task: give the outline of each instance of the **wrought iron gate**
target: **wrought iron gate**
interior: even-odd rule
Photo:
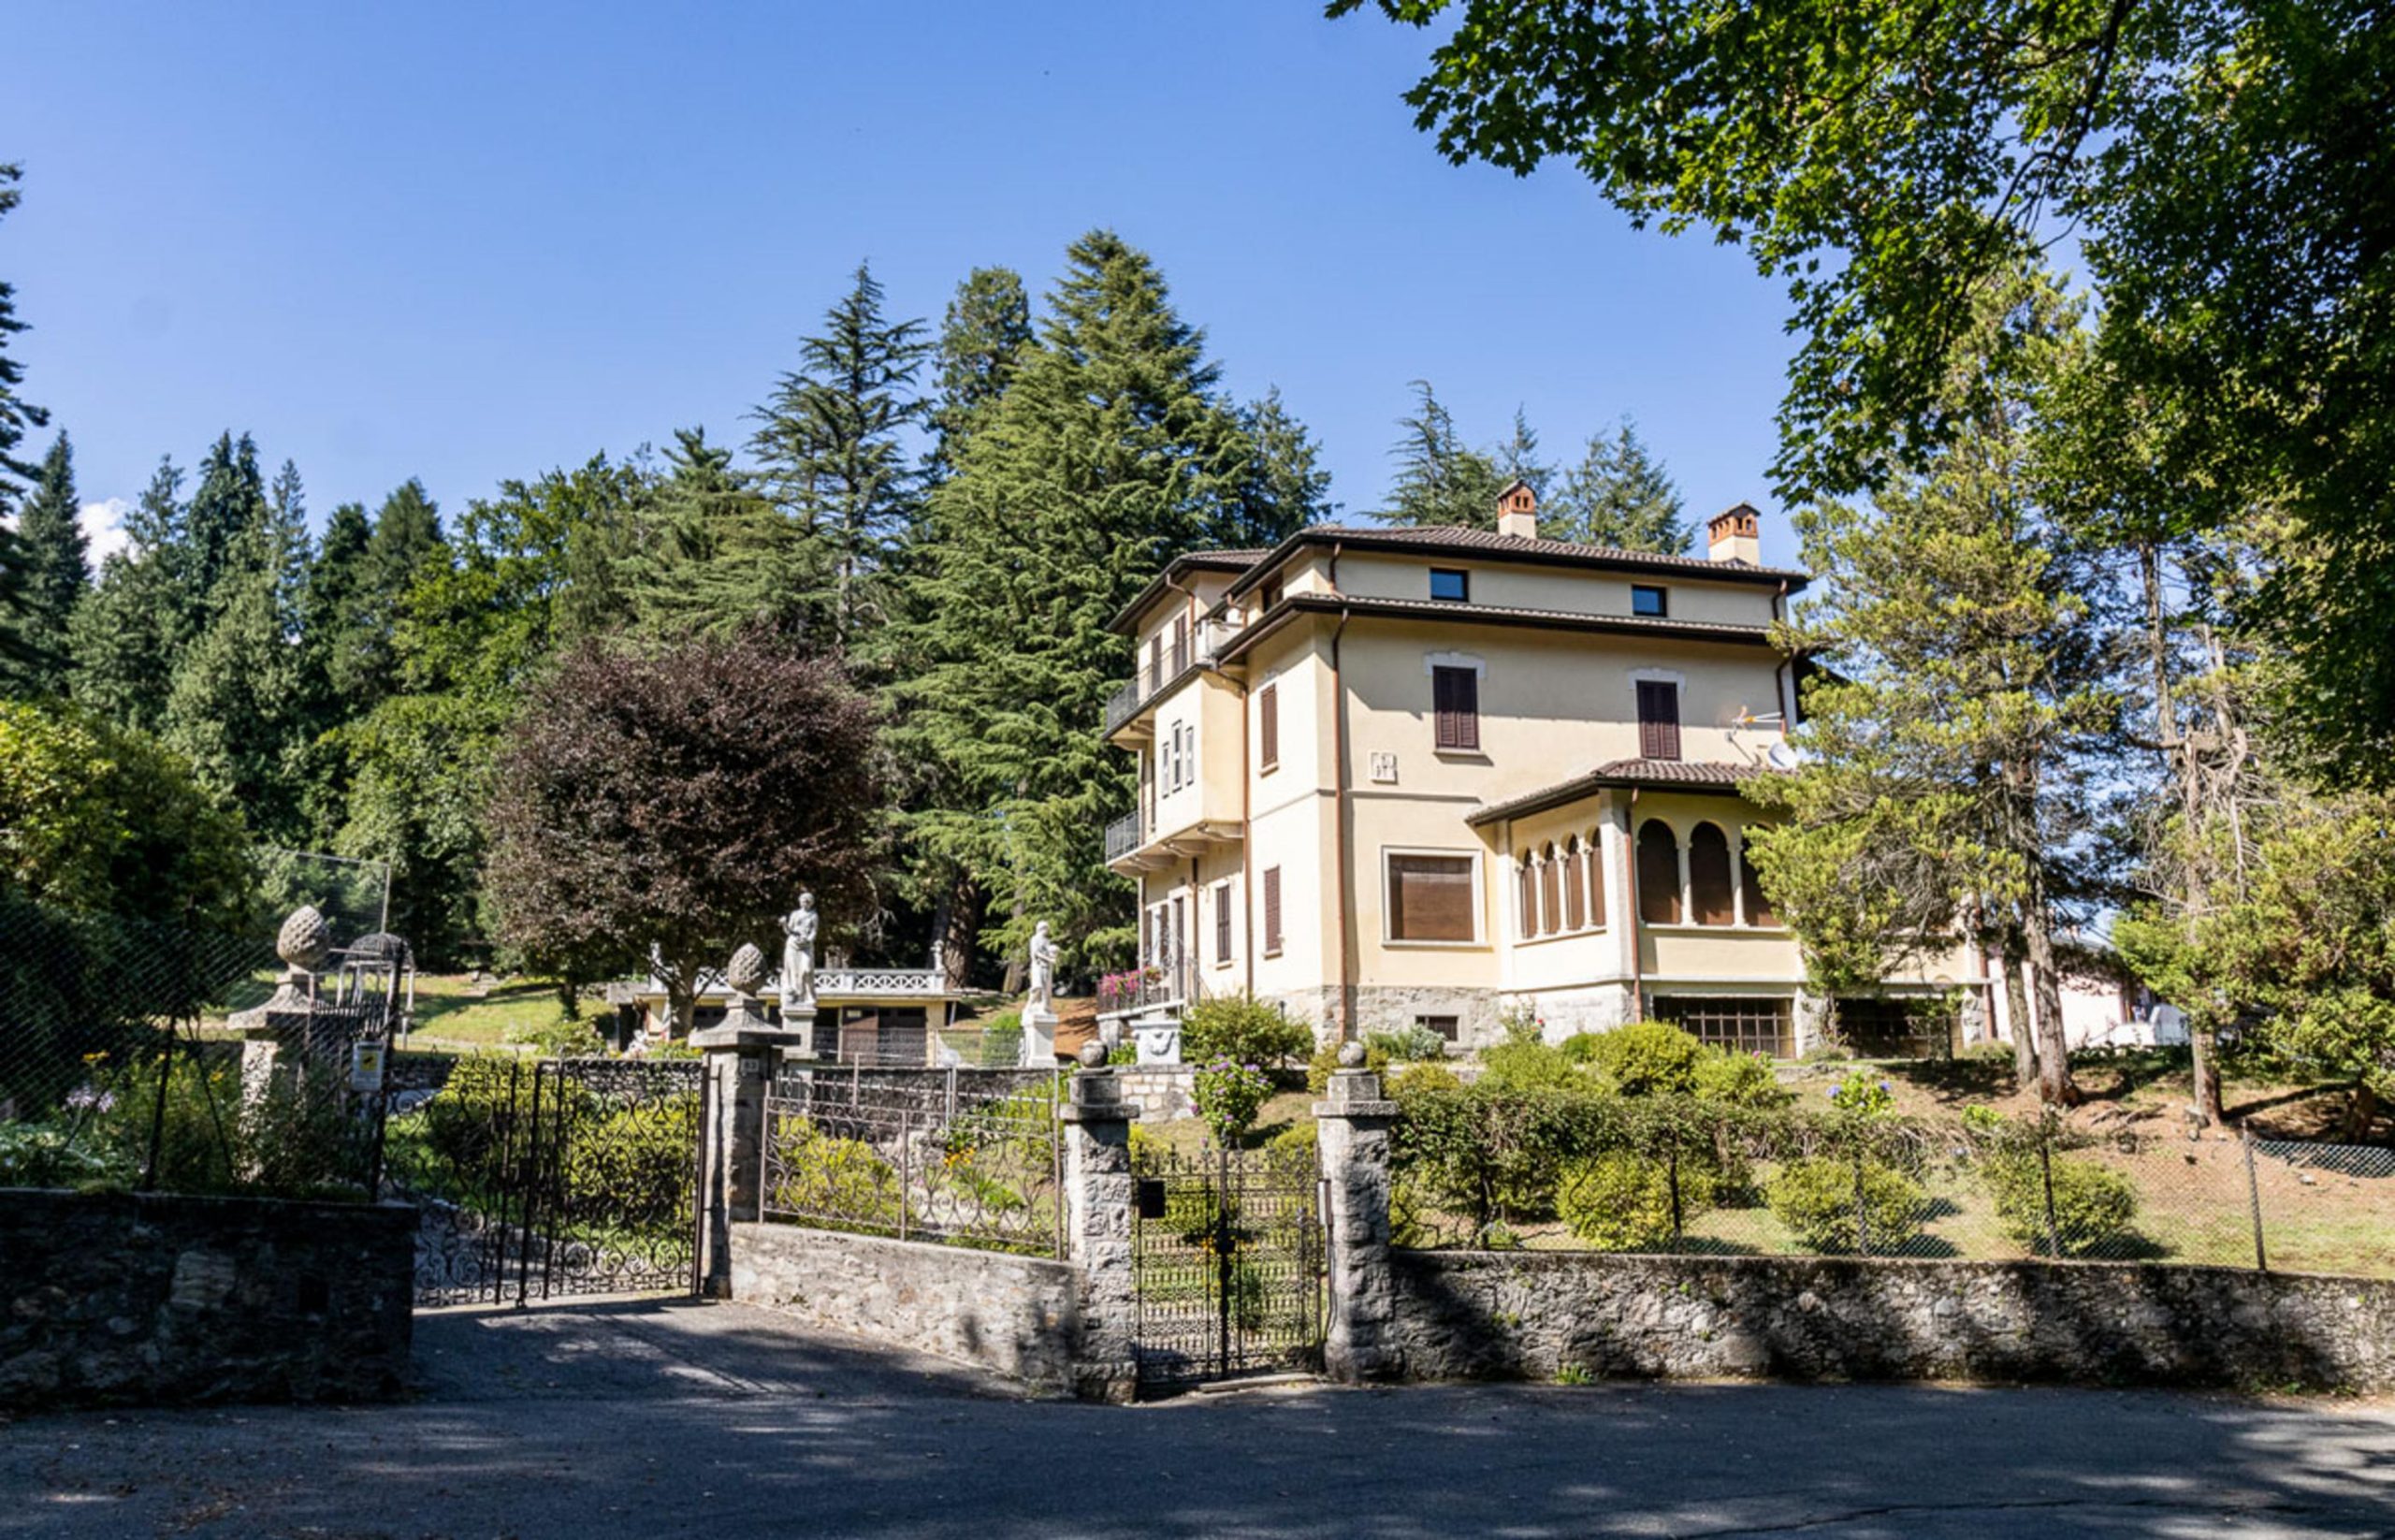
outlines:
[[[1194,1155],[1141,1155],[1135,1163],[1136,1360],[1141,1387],[1161,1388],[1266,1373],[1319,1368],[1325,1310],[1325,1247],[1321,1222],[1318,1163],[1313,1150],[1234,1150],[1208,1147]]]
[[[416,1300],[419,1304],[511,1302],[599,1294],[696,1291],[700,1130],[705,1116],[705,1080],[696,1061],[428,1059],[413,1055],[394,1061],[385,1088],[384,1164],[385,1193],[418,1204],[423,1215],[417,1242]]]

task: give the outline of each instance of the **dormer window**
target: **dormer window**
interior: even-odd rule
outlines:
[[[1430,596],[1434,600],[1461,603],[1469,602],[1469,579],[1467,572],[1458,569],[1430,568]]]
[[[1634,616],[1651,617],[1665,617],[1668,614],[1667,589],[1660,585],[1633,584],[1631,588],[1632,608]]]

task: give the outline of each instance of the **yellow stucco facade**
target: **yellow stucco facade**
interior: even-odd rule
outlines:
[[[1811,1018],[1797,949],[1744,870],[1743,834],[1761,815],[1738,792],[1739,777],[1764,773],[1793,703],[1793,673],[1768,631],[1803,575],[1753,565],[1749,543],[1711,560],[1598,552],[1536,537],[1514,533],[1313,529],[1270,553],[1214,553],[1178,563],[1117,621],[1139,645],[1139,675],[1110,708],[1110,739],[1140,762],[1139,809],[1109,832],[1110,864],[1139,883],[1144,990],[1111,1008],[1171,1010],[1202,995],[1250,993],[1280,1003],[1331,1036],[1425,1024],[1467,1044],[1490,1039],[1508,1011],[1536,1015],[1551,1038],[1662,1013],[1719,1040],[1786,1054],[1806,1045]],[[1887,983],[1896,992],[1941,990],[1971,1011],[1984,981],[1961,952]]]

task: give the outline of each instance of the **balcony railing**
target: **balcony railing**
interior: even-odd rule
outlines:
[[[1097,997],[1098,1015],[1103,1016],[1129,1014],[1150,1009],[1191,1003],[1197,993],[1194,971],[1185,961],[1167,960],[1159,964],[1144,966],[1124,974],[1109,975],[1100,980]]]
[[[1130,853],[1145,842],[1147,820],[1143,814],[1135,812],[1110,822],[1105,833],[1105,859],[1111,862]]]
[[[1117,689],[1106,703],[1103,730],[1110,734],[1135,716],[1149,701],[1194,664],[1208,664],[1240,633],[1243,624],[1236,616],[1226,615],[1202,619],[1194,637],[1163,649],[1161,655],[1140,664],[1133,679]]]

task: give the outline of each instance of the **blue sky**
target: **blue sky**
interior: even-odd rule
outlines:
[[[1167,5],[130,5],[0,2],[12,64],[0,106],[0,157],[25,163],[24,203],[0,228],[0,269],[18,284],[28,394],[72,433],[86,502],[135,497],[162,452],[188,465],[221,429],[251,429],[269,461],[298,460],[316,516],[418,474],[446,509],[546,467],[658,442],[692,422],[729,438],[866,256],[899,311],[934,317],[970,266],[1009,264],[1042,290],[1076,233],[1109,225],[1154,255],[1241,397],[1275,385],[1320,440],[1348,513],[1377,507],[1410,379],[1430,378],[1474,440],[1497,440],[1521,404],[1557,460],[1627,413],[1667,461],[1697,516],[1746,497],[1767,510],[1766,559],[1795,554],[1764,485],[1786,355],[1783,298],[1734,251],[1633,230],[1566,167],[1528,179],[1444,163],[1399,97],[1423,64],[1428,39],[1368,16],[1330,23],[1307,0]]]

